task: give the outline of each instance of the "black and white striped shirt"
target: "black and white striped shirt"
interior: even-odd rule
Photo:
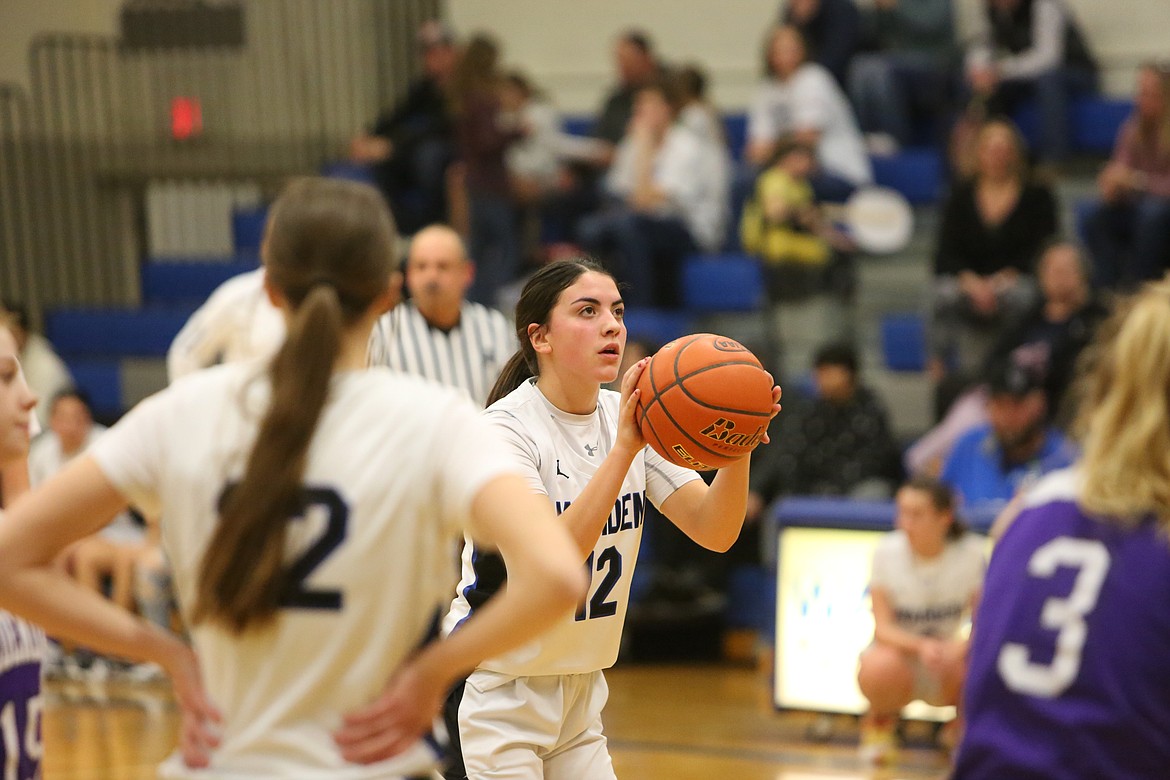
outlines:
[[[518,347],[512,328],[502,313],[473,302],[463,302],[459,323],[448,332],[429,325],[412,301],[405,301],[379,319],[372,332],[369,347],[369,362],[371,366],[386,366],[398,371],[421,376],[445,385],[461,389],[477,404],[484,406],[490,391],[504,365]]]

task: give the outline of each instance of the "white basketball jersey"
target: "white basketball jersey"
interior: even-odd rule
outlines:
[[[505,472],[522,473],[500,439],[470,402],[456,391],[383,369],[337,373],[310,447],[304,479],[303,513],[289,520],[286,545],[292,580],[274,626],[235,636],[208,622],[193,626],[192,636],[210,697],[225,713],[224,735],[211,763],[215,777],[359,778],[425,774],[434,754],[423,740],[393,761],[365,768],[347,765],[330,737],[344,714],[375,699],[399,663],[435,634],[453,582],[449,556],[463,529],[473,498],[486,482]],[[240,478],[271,391],[261,363],[222,366],[193,374],[137,406],[90,450],[103,472],[134,505],[161,518],[161,532],[183,615],[189,619],[205,550],[220,519],[217,509],[226,489]],[[164,768],[164,776],[186,776],[174,760]]]
[[[658,507],[680,486],[699,477],[695,472],[670,464],[647,447],[635,458],[600,537],[586,563],[590,578],[589,592],[579,608],[538,639],[506,655],[483,662],[481,668],[517,676],[579,674],[608,668],[616,661],[629,597],[630,586],[640,544],[646,498]],[[621,395],[616,392],[601,390],[596,411],[587,415],[570,414],[551,405],[531,379],[487,409],[484,415],[503,432],[534,491],[548,495],[559,514],[580,494],[610,450],[616,438]],[[488,554],[468,542],[463,551],[463,576],[443,630],[448,634],[503,585],[507,575],[498,556]]]
[[[230,363],[270,357],[282,345],[287,331],[280,311],[271,304],[264,289],[264,268],[259,268],[231,278],[220,285],[188,320],[173,341],[167,355],[168,378],[172,382],[189,373],[219,363]]]
[[[899,627],[918,635],[946,639],[954,637],[961,627],[973,596],[981,589],[985,568],[985,539],[970,532],[947,543],[942,552],[933,559],[925,560],[914,555],[904,531],[893,531],[880,540],[873,556],[871,586],[883,588],[887,593]]]

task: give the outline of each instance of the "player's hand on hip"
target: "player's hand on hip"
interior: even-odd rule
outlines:
[[[406,750],[431,728],[446,695],[446,686],[430,681],[412,664],[407,664],[395,672],[383,693],[373,703],[344,715],[342,726],[333,735],[344,759],[351,762],[365,764],[388,759]]]
[[[222,714],[209,698],[203,685],[196,655],[187,645],[175,640],[176,647],[168,656],[162,666],[170,677],[181,713],[180,750],[184,763],[193,769],[209,766],[212,750],[219,745],[219,726],[222,722]]]

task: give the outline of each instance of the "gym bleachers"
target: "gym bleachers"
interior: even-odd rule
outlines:
[[[137,309],[61,307],[46,312],[45,333],[72,373],[77,386],[90,397],[97,420],[111,423],[132,405],[166,385],[165,355],[172,341],[194,310],[225,280],[257,267],[267,208],[237,208],[231,216],[235,254],[228,257],[184,257],[146,258],[140,272],[142,303]]]

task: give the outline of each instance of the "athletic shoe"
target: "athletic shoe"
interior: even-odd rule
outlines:
[[[896,718],[890,717],[875,717],[866,715],[862,721],[859,754],[864,762],[873,766],[888,766],[897,762],[898,756],[898,749],[896,733]]]

